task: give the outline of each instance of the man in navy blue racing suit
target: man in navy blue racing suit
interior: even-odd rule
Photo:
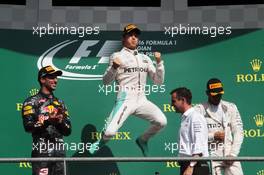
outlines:
[[[56,88],[57,84],[57,76],[62,75],[62,71],[58,71],[54,70],[51,66],[47,66],[40,69],[38,75],[38,80],[41,87],[39,93],[26,99],[23,105],[22,112],[23,120],[23,124],[26,132],[32,133],[33,142],[32,145],[32,157],[65,157],[65,152],[64,145],[63,136],[67,136],[71,134],[71,124],[68,112],[66,107],[63,101],[54,96],[53,92]],[[63,162],[32,162],[32,175],[64,175],[64,167]]]

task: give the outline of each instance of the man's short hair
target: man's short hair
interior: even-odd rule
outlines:
[[[177,99],[182,99],[184,98],[186,100],[187,104],[191,105],[192,101],[192,94],[190,90],[188,88],[184,87],[181,87],[177,88],[171,91],[170,93],[171,95],[175,93],[177,93]]]

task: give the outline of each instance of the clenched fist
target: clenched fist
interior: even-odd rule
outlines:
[[[114,59],[113,64],[114,65],[112,65],[114,69],[118,69],[116,68],[120,67],[121,63],[120,59],[118,57]]]
[[[154,56],[156,60],[157,64],[160,63],[161,59],[161,53],[159,52],[154,52]]]

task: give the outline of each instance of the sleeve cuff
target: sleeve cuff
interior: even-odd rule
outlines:
[[[115,74],[117,71],[117,69],[116,69],[112,66],[110,70],[111,73]]]
[[[234,156],[232,157],[237,157],[237,154],[231,151],[232,152],[228,155]]]
[[[111,77],[115,76],[117,72],[117,69],[115,69],[112,67],[111,67],[108,72],[108,78],[110,76]]]

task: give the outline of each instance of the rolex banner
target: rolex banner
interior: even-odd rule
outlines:
[[[71,35],[49,35],[41,36],[33,34],[32,31],[8,30],[0,30],[0,41],[1,88],[2,96],[1,100],[0,145],[0,158],[31,157],[32,143],[31,134],[25,132],[22,121],[21,111],[23,101],[28,97],[36,94],[40,88],[37,79],[38,70],[44,66],[50,65],[63,71],[63,75],[59,79],[55,95],[64,101],[68,109],[72,126],[72,134],[65,138],[67,157],[144,157],[134,140],[146,130],[150,123],[131,115],[118,132],[97,154],[92,156],[88,151],[92,143],[101,138],[100,134],[115,103],[115,93],[117,84],[103,85],[102,77],[108,65],[110,55],[122,48],[122,37],[120,32],[99,32],[92,35],[81,36]],[[165,69],[165,81],[163,85],[154,85],[150,79],[144,89],[148,99],[157,105],[167,117],[168,123],[166,127],[149,141],[149,157],[176,157],[178,152],[178,131],[180,123],[180,114],[176,113],[171,106],[170,91],[175,88],[184,86],[192,90],[194,104],[207,101],[206,91],[206,82],[211,78],[216,77],[223,81],[225,93],[223,99],[235,103],[240,111],[244,126],[244,140],[239,156],[264,156],[264,125],[264,92],[264,71],[262,65],[264,58],[264,30],[232,30],[226,35],[213,36],[193,34],[169,35],[164,32],[142,32],[140,40],[138,50],[148,55],[154,60],[153,52],[158,51],[162,53]],[[154,175],[156,171],[163,175],[172,175],[179,174],[179,164],[175,162],[142,162],[137,163],[131,162],[67,162],[67,175]],[[27,162],[0,164],[0,174],[15,175],[26,175],[31,174],[31,164]],[[241,162],[245,175],[261,175],[264,170],[264,162]]]

